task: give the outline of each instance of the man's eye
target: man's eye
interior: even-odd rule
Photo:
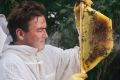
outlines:
[[[36,31],[41,32],[44,31],[42,30],[44,29],[40,29]]]
[[[41,29],[37,30],[37,32],[42,32],[43,30],[44,29]]]
[[[42,28],[37,30],[39,32],[44,32],[42,31],[46,30],[46,28]]]

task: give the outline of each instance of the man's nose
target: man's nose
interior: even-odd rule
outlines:
[[[48,35],[46,30],[44,30],[44,38],[48,38]]]

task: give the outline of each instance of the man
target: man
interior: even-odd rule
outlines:
[[[45,45],[45,40],[46,40],[48,36],[46,30],[46,25],[47,27],[45,16],[45,9],[43,5],[32,1],[27,1],[20,4],[13,9],[8,18],[8,28],[11,35],[13,39],[13,41],[10,45],[6,45],[3,50],[2,53],[2,55],[0,61],[0,80],[69,80],[72,74],[73,75],[74,73],[78,73],[80,70],[79,52],[79,48],[75,47],[76,48],[64,50],[50,45]]]

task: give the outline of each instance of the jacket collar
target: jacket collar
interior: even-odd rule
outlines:
[[[11,51],[17,51],[21,53],[22,54],[29,55],[27,56],[36,55],[38,51],[41,51],[37,48],[32,47],[25,45],[5,45],[3,50],[3,54],[5,51],[11,50],[9,51],[13,50]]]

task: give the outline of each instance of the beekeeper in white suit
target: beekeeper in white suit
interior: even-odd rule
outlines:
[[[18,5],[13,9],[8,18],[8,24],[7,26],[11,35],[13,40],[11,44],[3,46],[6,39],[6,35],[3,31],[1,27],[0,28],[0,45],[0,50],[2,54],[1,53],[0,62],[0,80],[69,80],[72,74],[80,72],[79,49],[80,48],[76,47],[71,49],[64,50],[60,48],[55,47],[50,45],[45,45],[45,40],[46,40],[48,36],[46,30],[46,25],[47,27],[45,16],[45,9],[43,5],[32,1],[26,1]],[[7,44],[12,40],[8,39]]]

